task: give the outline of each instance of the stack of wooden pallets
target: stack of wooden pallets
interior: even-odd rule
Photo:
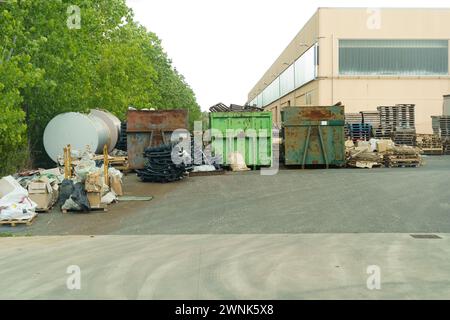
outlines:
[[[388,125],[394,128],[400,127],[403,128],[410,128],[415,129],[415,105],[411,104],[398,104],[394,106],[379,106],[378,110],[380,113],[380,121],[382,125]]]
[[[391,130],[391,134],[392,138],[396,144],[406,145],[411,146],[415,146],[415,137],[416,133],[415,126],[415,105],[411,104],[398,104],[394,106],[380,106],[377,108],[380,113],[380,128],[387,131]]]
[[[441,116],[431,116],[432,120],[432,124],[433,134],[439,136],[440,136],[440,120]]]
[[[393,134],[393,140],[395,144],[400,145],[415,146],[416,144],[416,131],[415,129],[411,129],[399,127],[397,127]]]
[[[376,127],[380,126],[380,112],[378,111],[361,111],[362,123],[372,125],[372,127]]]
[[[417,134],[416,143],[417,147],[421,149],[423,154],[428,155],[442,155],[443,153],[443,145],[441,139],[439,135],[433,134]]]
[[[373,133],[373,137],[377,139],[390,139],[392,136],[392,128],[388,127],[384,127],[380,125],[376,127],[373,127],[372,131]]]
[[[439,117],[440,127],[440,133],[442,141],[444,152],[446,155],[450,154],[450,116],[441,116]]]
[[[348,124],[358,124],[363,123],[362,118],[362,117],[361,113],[346,113],[345,116],[345,123]]]
[[[385,162],[385,166],[390,168],[395,167],[418,167],[422,165],[422,160],[420,154],[420,149],[414,147],[406,146],[396,146],[390,152],[385,154],[384,158]]]

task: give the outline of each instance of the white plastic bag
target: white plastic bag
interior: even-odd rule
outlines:
[[[87,159],[82,159],[79,163],[75,168],[75,173],[80,182],[84,182],[86,180],[87,174],[91,172],[94,172],[99,169],[96,166],[96,165],[95,161]]]
[[[2,185],[7,186],[8,193],[3,196],[0,200],[0,219],[24,219],[31,218],[37,206],[28,196],[28,191],[21,186],[13,177],[10,176],[2,178]]]

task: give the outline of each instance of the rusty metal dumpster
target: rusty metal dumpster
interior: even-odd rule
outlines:
[[[341,167],[345,165],[345,142],[344,127],[345,123],[344,106],[337,106],[313,107],[287,107],[282,110],[282,119],[283,153],[286,165],[300,165],[304,168],[308,165],[316,166],[320,165]]]
[[[146,147],[157,146],[163,143],[169,143],[173,132],[178,129],[188,129],[188,110],[159,110],[155,111],[129,110],[127,116],[127,136],[128,158],[130,169],[143,169],[145,164],[144,151]]]
[[[215,155],[221,156],[224,165],[230,165],[231,160],[230,157],[232,154],[239,153],[245,161],[245,164],[249,166],[270,166],[272,162],[272,112],[212,112],[210,115],[210,127],[212,136],[212,148]]]

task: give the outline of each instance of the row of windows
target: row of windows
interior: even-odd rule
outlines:
[[[278,77],[261,93],[253,100],[250,103],[250,105],[256,105],[262,107],[267,105],[294,90],[315,79],[316,75],[318,56],[318,49],[317,45],[310,48],[299,58],[292,64]]]
[[[339,40],[339,75],[346,75],[365,76],[378,75],[418,76],[425,75],[449,75],[449,40]],[[291,65],[262,92],[252,101],[250,105],[265,106],[316,78],[318,59],[318,48],[317,43],[303,54],[295,63]]]
[[[342,75],[448,75],[448,40],[339,40],[339,73]]]

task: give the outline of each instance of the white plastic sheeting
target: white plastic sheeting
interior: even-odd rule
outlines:
[[[35,211],[37,204],[30,200],[29,196],[28,191],[21,186],[12,176],[8,176],[1,179],[2,189],[7,191],[1,193],[2,197],[0,200],[0,220],[17,219],[30,219],[36,214]]]

